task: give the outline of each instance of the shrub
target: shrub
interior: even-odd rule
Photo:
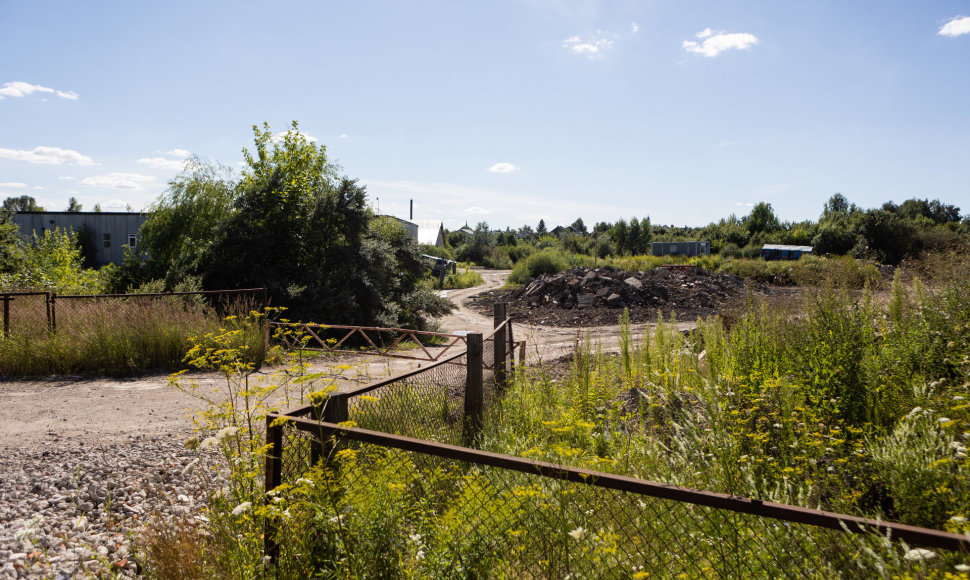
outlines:
[[[515,265],[508,279],[509,284],[524,284],[528,278],[532,278],[547,274],[554,274],[570,268],[569,258],[561,250],[553,249],[547,249],[532,254],[525,260]]]

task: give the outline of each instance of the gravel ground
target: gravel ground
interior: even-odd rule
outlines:
[[[182,444],[189,434],[187,429],[163,435],[129,435],[118,440],[104,442],[60,437],[51,431],[46,439],[21,448],[4,447],[0,460],[0,578],[135,577],[142,569],[133,545],[134,535],[149,517],[164,515],[199,518],[204,495],[200,478],[185,470],[200,455]],[[215,462],[202,460],[210,469]],[[199,467],[197,462],[189,471]]]

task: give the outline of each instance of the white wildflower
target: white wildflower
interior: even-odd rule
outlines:
[[[40,514],[35,514],[24,526],[15,532],[14,535],[15,540],[29,547],[37,539],[37,535],[40,530],[43,518]]]
[[[966,517],[959,515],[955,515],[950,518],[949,521],[955,523],[959,524],[967,521]]]
[[[239,431],[238,427],[229,426],[231,427],[226,427],[218,431],[215,437],[220,442],[224,440],[228,437],[235,436]]]
[[[189,463],[182,471],[182,475],[186,475],[192,473],[199,463],[199,459],[195,459]]]
[[[951,419],[947,417],[939,417],[941,418],[937,419],[937,422],[941,424],[948,423],[952,420]]]
[[[585,534],[586,530],[582,527],[577,527],[577,528],[569,532],[568,535],[573,538],[577,540],[582,539]]]
[[[409,539],[410,539],[412,543],[419,544],[421,543],[421,535],[417,533],[413,533],[415,534],[409,534]]]
[[[309,479],[305,478],[300,478],[296,481],[297,485],[305,485],[309,487],[314,487],[315,485],[313,481]]]
[[[953,398],[954,401],[961,401],[965,400],[965,397],[960,395],[955,395]]]
[[[924,410],[921,407],[917,406],[912,409],[906,416],[906,417],[911,418],[916,416]]]
[[[425,553],[424,550],[418,550],[415,556],[416,561],[417,560],[421,560],[425,557]]]
[[[959,564],[955,566],[955,568],[958,572],[965,573],[970,572],[970,565],[964,564]]]
[[[238,517],[247,512],[251,507],[251,502],[246,501],[241,503],[232,510],[231,515],[234,517]]]
[[[219,441],[214,437],[208,437],[201,442],[197,448],[201,451],[206,451],[213,450],[218,448]]]
[[[773,428],[777,429],[781,429],[782,428],[782,424],[778,423],[774,423],[773,426]]]
[[[914,548],[906,552],[903,556],[904,560],[916,562],[919,561],[927,561],[934,558],[938,555],[933,551],[921,548]]]

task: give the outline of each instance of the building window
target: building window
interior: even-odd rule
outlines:
[[[137,246],[137,235],[133,234],[129,234],[128,237],[128,246],[133,249]]]
[[[111,248],[111,234],[109,233],[104,233],[103,236],[103,248]]]

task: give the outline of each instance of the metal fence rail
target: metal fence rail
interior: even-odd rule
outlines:
[[[342,491],[341,500],[317,507],[343,520],[345,541],[351,536],[359,558],[370,559],[382,570],[390,570],[405,560],[409,543],[420,542],[426,564],[435,577],[468,576],[542,578],[867,578],[908,573],[920,578],[945,571],[970,551],[970,538],[956,534],[696,490],[439,443],[290,416],[272,415],[267,418],[269,441],[280,445],[297,431],[346,452],[330,455],[325,474]],[[362,507],[353,503],[367,496],[380,503],[390,515],[381,529],[389,541],[371,551],[365,523],[347,516]],[[287,555],[287,545],[270,521],[266,536],[266,552],[272,559]],[[279,461],[272,456],[267,461],[267,491],[282,482]],[[933,552],[912,551],[911,546],[930,548]],[[389,546],[400,546],[399,553],[387,553]],[[272,425],[281,416],[289,420]]]
[[[285,347],[291,349],[298,348],[329,353],[366,353],[395,358],[418,360],[437,361],[455,347],[465,343],[465,334],[433,332],[408,329],[306,323],[270,322],[270,331],[279,338]]]

